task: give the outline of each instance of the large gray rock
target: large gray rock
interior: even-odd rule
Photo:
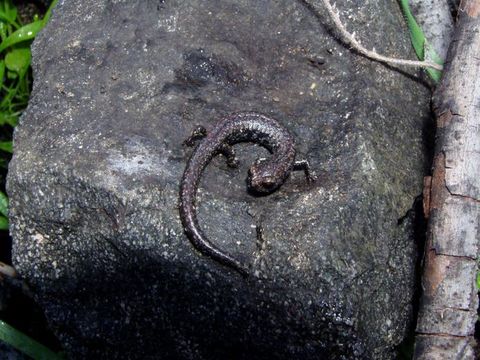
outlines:
[[[215,0],[141,1],[73,0],[60,3],[49,25],[35,40],[33,58],[35,80],[32,100],[15,134],[15,152],[9,174],[14,261],[19,272],[27,279],[52,326],[72,358],[250,359],[391,359],[411,324],[416,254],[411,217],[407,214],[420,190],[425,162],[423,132],[428,116],[428,89],[414,76],[371,61],[342,46],[332,34],[323,12],[293,0]],[[273,195],[255,198],[246,192],[245,179],[248,166],[266,151],[247,144],[237,146],[242,164],[238,170],[229,169],[222,158],[215,159],[204,175],[199,198],[199,216],[203,229],[220,248],[253,267],[249,280],[195,251],[183,232],[177,210],[179,182],[191,150],[180,145],[198,123],[210,128],[221,116],[239,111],[257,111],[275,117],[295,135],[299,157],[309,159],[319,179],[312,186],[297,172]],[[398,56],[412,55],[401,15],[395,3],[371,1],[344,3],[344,19],[368,47]],[[265,233],[262,245],[255,242],[255,226],[261,226]]]

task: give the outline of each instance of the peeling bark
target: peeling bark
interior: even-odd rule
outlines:
[[[434,98],[434,109],[437,120],[437,138],[432,177],[425,180],[424,210],[429,219],[422,285],[423,291],[416,331],[415,359],[474,359],[475,342],[474,333],[477,316],[478,300],[476,284],[477,261],[480,239],[480,52],[480,0],[462,0],[459,7],[457,24],[448,54],[443,78]]]

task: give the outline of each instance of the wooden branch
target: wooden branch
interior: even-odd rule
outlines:
[[[18,275],[13,267],[2,262],[0,262],[0,281],[3,275],[10,277],[15,277]]]
[[[474,359],[474,332],[477,315],[478,300],[476,284],[477,262],[480,238],[480,0],[462,0],[459,7],[459,15],[448,54],[442,81],[434,96],[434,109],[437,120],[437,140],[433,168],[433,175],[430,181],[424,181],[428,188],[424,190],[429,197],[425,209],[430,215],[424,261],[423,292],[418,320],[414,359]]]

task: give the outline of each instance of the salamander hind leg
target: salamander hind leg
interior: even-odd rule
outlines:
[[[189,138],[186,139],[183,143],[184,145],[189,146],[194,146],[197,141],[202,139],[206,137],[207,136],[207,132],[206,128],[200,125],[198,125],[193,131]]]
[[[310,163],[306,160],[302,160],[298,161],[295,161],[292,171],[304,171],[306,178],[307,182],[309,183],[314,182],[316,178],[311,170]]]
[[[239,165],[239,161],[237,158],[234,150],[233,147],[227,144],[222,144],[219,150],[220,153],[225,157],[227,161],[227,165],[232,168],[237,168]]]

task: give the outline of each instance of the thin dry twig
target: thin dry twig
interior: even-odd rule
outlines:
[[[354,34],[349,33],[341,22],[338,11],[330,4],[329,0],[322,0],[323,3],[326,9],[342,36],[344,41],[354,49],[365,56],[373,60],[389,64],[411,66],[425,68],[432,68],[441,71],[443,70],[443,66],[429,61],[421,61],[409,60],[387,57],[379,54],[372,50],[368,50],[355,39]]]
[[[14,268],[13,267],[2,262],[0,262],[0,278],[2,274],[3,275],[10,277],[16,277],[16,272]]]

